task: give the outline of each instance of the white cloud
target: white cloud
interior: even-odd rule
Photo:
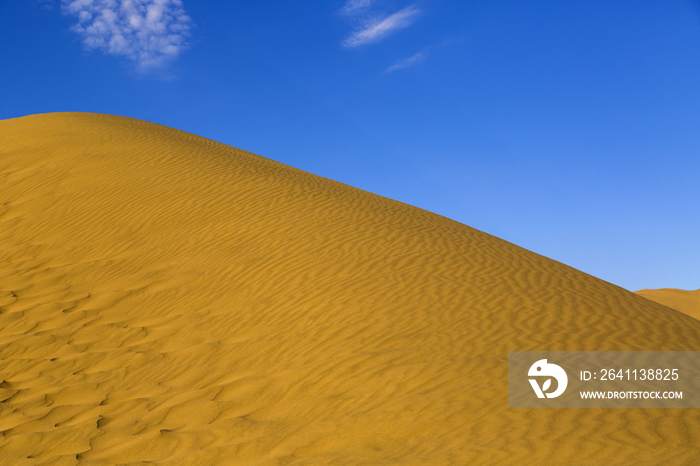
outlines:
[[[346,16],[350,16],[355,15],[362,12],[368,8],[371,4],[373,0],[348,0],[340,11],[340,13]]]
[[[382,19],[374,19],[365,23],[347,39],[342,43],[345,47],[349,48],[363,45],[379,41],[397,30],[405,28],[411,25],[417,19],[421,12],[415,5],[411,5],[397,12]]]
[[[43,9],[48,10],[54,10],[55,6],[56,6],[55,1],[56,0],[36,0],[36,4]]]
[[[388,73],[395,71],[399,69],[405,68],[416,65],[424,61],[427,57],[427,53],[424,51],[420,51],[408,58],[396,61],[396,62],[385,70]]]
[[[90,49],[99,49],[108,54],[125,57],[135,62],[141,71],[158,68],[178,55],[187,45],[186,41],[191,25],[191,20],[185,13],[181,0],[62,0],[63,11],[78,18],[78,22],[71,29],[83,37],[83,44]]]

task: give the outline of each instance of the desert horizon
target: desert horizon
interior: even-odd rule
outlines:
[[[0,466],[700,466],[700,202],[700,69],[700,11],[693,2],[381,0],[338,0],[319,2],[145,0],[0,0],[0,281]]]
[[[519,351],[700,351],[699,293],[680,290],[628,290],[448,218],[188,133],[136,119],[91,113],[51,113],[0,120],[0,457],[8,465],[183,465],[322,464],[627,465],[650,464],[697,465],[700,419],[694,409],[508,409],[508,352]]]
[[[694,290],[687,290],[668,288],[663,288],[659,289],[647,289],[635,291],[637,294],[646,298],[677,310],[697,319],[700,319],[700,289]]]

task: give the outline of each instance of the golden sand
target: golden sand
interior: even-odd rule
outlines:
[[[696,319],[700,320],[700,289],[691,291],[678,289],[657,289],[653,290],[647,289],[636,291],[636,293],[646,298],[682,312]]]
[[[691,409],[507,409],[507,352],[515,350],[700,350],[700,321],[586,274],[444,217],[313,175],[237,149],[151,123],[105,115],[61,113],[0,121],[0,464],[5,465],[595,465],[700,465],[700,413]]]

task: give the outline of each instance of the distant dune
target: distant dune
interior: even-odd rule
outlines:
[[[700,320],[700,289],[692,291],[677,289],[644,289],[636,292],[637,294],[682,312],[696,319]]]
[[[0,121],[0,464],[5,465],[561,465],[700,465],[700,415],[693,409],[507,409],[507,352],[515,350],[700,350],[700,321],[557,262],[438,215],[338,183],[202,138],[147,122],[107,115],[60,113]]]

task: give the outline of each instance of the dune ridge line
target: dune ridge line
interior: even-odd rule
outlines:
[[[129,118],[87,113],[55,113],[0,121],[0,456],[6,464],[31,465],[517,465],[698,465],[700,418],[694,410],[616,409],[507,409],[507,352],[519,350],[700,350],[700,320],[455,221],[184,132]]]

